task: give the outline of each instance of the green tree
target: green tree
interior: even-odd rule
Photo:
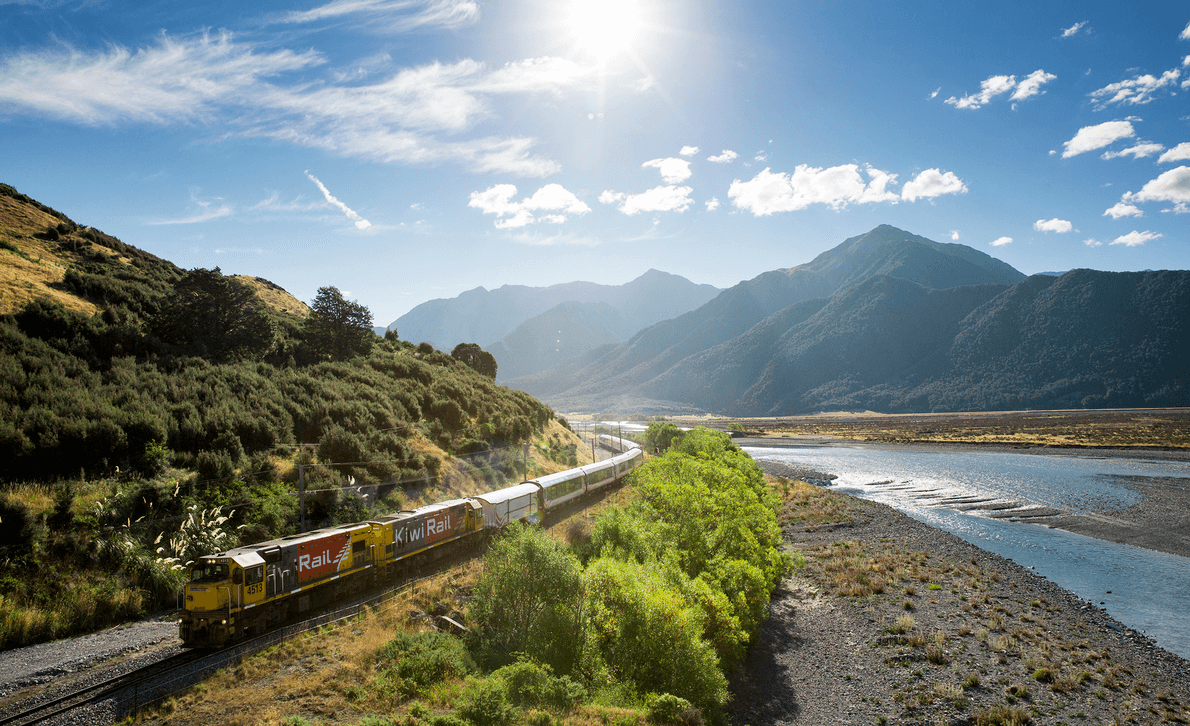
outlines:
[[[683,433],[680,428],[671,422],[651,422],[644,435],[644,441],[647,449],[650,449],[657,453],[662,453],[670,447],[674,440],[681,438]]]
[[[451,352],[452,357],[464,363],[478,372],[492,379],[496,378],[498,365],[494,357],[475,343],[460,343]]]
[[[306,318],[303,330],[303,336],[308,350],[318,359],[344,360],[357,355],[365,355],[370,351],[377,338],[373,329],[373,319],[371,311],[364,305],[347,300],[338,289],[332,286],[320,287],[312,306],[312,314]]]
[[[214,270],[197,268],[186,274],[175,286],[152,321],[152,329],[164,342],[182,347],[186,353],[218,362],[241,359],[260,359],[274,347],[277,334],[254,290],[232,277],[224,276],[217,266]]]
[[[578,561],[563,545],[540,529],[514,524],[493,544],[484,558],[484,572],[475,588],[475,598],[470,607],[469,645],[482,665],[492,667],[510,664],[520,652],[548,665],[563,674],[570,673],[579,654],[577,644],[582,642],[582,573]]]

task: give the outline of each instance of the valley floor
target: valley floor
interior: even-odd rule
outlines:
[[[910,518],[884,505],[824,491],[822,496],[839,497],[848,514],[833,523],[817,524],[792,517],[783,525],[790,547],[806,556],[806,566],[794,572],[774,595],[769,614],[741,671],[734,677],[729,719],[737,726],[767,724],[999,723],[1082,724],[1190,722],[1190,662],[1161,649],[1142,634],[1123,627],[1104,612],[1027,569]]]

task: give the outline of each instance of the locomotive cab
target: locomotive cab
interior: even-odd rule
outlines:
[[[228,641],[237,639],[237,619],[244,607],[251,607],[265,599],[263,559],[254,553],[244,554],[221,553],[200,558],[190,571],[190,579],[185,588],[185,602],[180,625],[180,636],[186,644],[220,647]]]

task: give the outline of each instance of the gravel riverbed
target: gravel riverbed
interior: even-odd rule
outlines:
[[[1092,603],[1083,600],[1028,569],[875,502],[832,493],[845,499],[851,521],[836,525],[788,524],[783,528],[791,550],[805,555],[807,564],[785,580],[770,602],[770,613],[741,670],[732,678],[734,699],[728,712],[732,724],[1009,723],[1013,717],[1037,724],[1190,723],[1190,662],[1162,649],[1143,634],[1123,626]],[[878,581],[884,572],[883,586],[862,594],[841,594],[859,580]],[[761,462],[768,472],[785,477],[797,473]],[[851,580],[839,571],[842,562],[851,568]]]

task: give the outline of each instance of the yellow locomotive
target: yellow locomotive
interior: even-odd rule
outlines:
[[[626,452],[602,462],[553,474],[478,496],[442,502],[357,523],[329,527],[200,557],[191,569],[179,622],[180,637],[187,646],[219,647],[263,633],[311,609],[321,607],[391,581],[457,549],[478,544],[485,534],[497,531],[512,521],[538,523],[548,512],[577,497],[595,492],[623,477],[643,463],[643,452],[633,444]]]

